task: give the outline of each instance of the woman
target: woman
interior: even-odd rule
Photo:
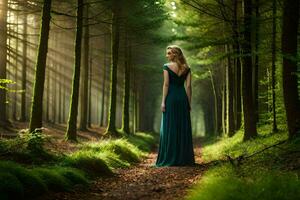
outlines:
[[[166,52],[166,56],[169,61],[169,63],[163,65],[164,84],[163,85],[163,94],[161,107],[162,115],[160,133],[160,140],[158,154],[156,162],[156,167],[167,166],[195,165],[192,137],[190,113],[191,107],[191,97],[192,93],[191,86],[191,71],[179,46],[173,45],[167,47]],[[186,83],[186,88],[185,90],[184,83]]]

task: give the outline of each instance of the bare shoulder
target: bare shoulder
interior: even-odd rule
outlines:
[[[175,62],[170,62],[166,64],[169,66],[177,66],[177,63]]]

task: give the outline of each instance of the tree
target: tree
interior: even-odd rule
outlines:
[[[6,79],[6,74],[7,54],[7,16],[8,4],[8,0],[3,0],[0,4],[1,8],[0,23],[1,30],[0,28],[0,79]],[[0,119],[0,126],[3,126],[7,124],[7,118],[6,113],[7,109],[6,98],[6,90],[2,89],[0,89],[0,114],[1,112]],[[5,86],[1,84],[0,86]]]
[[[244,141],[257,136],[256,124],[255,113],[255,105],[252,90],[252,80],[253,76],[252,71],[252,65],[251,42],[251,26],[252,8],[252,4],[251,0],[244,0],[244,23],[243,40],[242,45],[243,55],[242,62],[243,60],[242,71],[242,96],[243,100],[244,120]]]
[[[46,61],[48,48],[48,40],[50,27],[51,9],[51,0],[44,0],[42,14],[42,24],[40,29],[40,33],[38,53],[37,57],[35,75],[35,80],[33,88],[34,88],[32,104],[31,111],[30,123],[29,127],[29,131],[32,132],[37,128],[41,128],[42,126],[43,99],[43,97],[45,77]]]
[[[77,125],[78,105],[79,85],[80,81],[80,77],[81,55],[81,48],[82,32],[83,26],[82,28],[83,20],[83,0],[78,0],[77,3],[77,16],[76,23],[77,23],[76,27],[75,46],[75,59],[73,76],[72,85],[72,91],[70,101],[70,107],[69,116],[66,134],[66,139],[69,140],[76,141],[77,139]]]
[[[124,81],[124,85],[123,104],[122,123],[122,130],[123,132],[128,134],[130,133],[129,124],[129,120],[130,116],[129,109],[130,103],[129,105],[130,95],[130,75],[131,55],[130,42],[127,36],[128,32],[129,31],[125,30],[125,35],[126,33],[125,40],[125,50],[124,48],[125,56],[125,61],[124,65],[125,67],[125,71],[124,75],[125,75]]]
[[[22,63],[23,68],[22,71],[22,90],[23,90],[21,98],[21,112],[20,121],[23,121],[23,123],[26,119],[26,93],[27,67],[27,42],[26,38],[27,32],[27,14],[25,14],[23,20],[24,25],[23,26],[23,38]]]
[[[273,126],[272,130],[273,132],[277,132],[278,131],[277,127],[276,114],[276,106],[275,86],[276,82],[275,78],[276,62],[276,34],[277,36],[276,30],[277,32],[276,25],[277,11],[276,0],[273,0],[272,3],[272,8],[273,6],[272,13],[272,67],[271,71],[272,75],[272,106],[273,122]]]
[[[282,37],[282,45],[281,43],[283,58],[282,74],[284,105],[285,105],[287,122],[288,127],[289,137],[292,138],[299,135],[300,127],[300,106],[298,90],[297,85],[297,63],[296,59],[297,55],[297,38],[299,18],[299,0],[284,0],[283,16]]]
[[[117,76],[117,71],[119,48],[120,26],[120,18],[119,14],[121,10],[120,3],[115,0],[113,0],[112,3],[112,22],[111,47],[112,57],[111,70],[110,79],[111,77],[110,90],[110,99],[108,121],[108,126],[106,132],[106,134],[110,134],[112,136],[118,136],[115,123],[116,121],[116,98]]]
[[[88,16],[89,11],[89,7],[90,6],[86,5],[84,14],[85,18],[84,38],[83,39],[83,63],[82,74],[81,78],[82,78],[80,94],[81,104],[80,109],[81,107],[80,118],[79,129],[82,130],[87,130],[87,126],[88,102],[88,93],[89,89],[88,85],[89,79],[89,29],[88,20],[89,14]]]

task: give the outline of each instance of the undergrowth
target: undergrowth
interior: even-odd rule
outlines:
[[[202,152],[204,161],[208,163],[213,163],[214,165],[208,169],[202,178],[189,191],[185,199],[192,200],[236,200],[240,199],[245,200],[255,200],[259,199],[264,200],[293,200],[299,199],[300,193],[300,181],[298,177],[300,164],[299,159],[300,153],[295,150],[300,148],[300,138],[289,142],[287,133],[282,126],[278,133],[269,133],[270,127],[266,125],[258,128],[259,136],[256,138],[243,143],[243,133],[240,131],[230,138],[226,137],[215,141],[207,141],[204,145]],[[231,162],[228,161],[230,157]],[[217,162],[213,161],[220,160]]]
[[[48,138],[39,133],[33,133],[31,134],[20,134],[20,136],[14,139],[0,139],[0,199],[30,199],[36,197],[49,191],[68,191],[72,189],[72,186],[79,184],[84,185],[88,184],[91,179],[101,176],[101,177],[113,175],[113,169],[127,167],[133,164],[140,161],[152,147],[157,140],[150,133],[138,133],[125,138],[113,139],[109,139],[96,142],[78,143],[79,150],[69,154],[59,155],[50,153],[42,147]]]

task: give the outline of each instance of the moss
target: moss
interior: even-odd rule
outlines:
[[[70,189],[71,187],[71,182],[66,178],[62,175],[57,172],[57,171],[45,168],[36,168],[32,170],[32,172],[43,180],[50,190],[57,191],[66,191]]]
[[[88,174],[92,176],[107,176],[112,175],[112,173],[111,169],[107,166],[106,162],[95,155],[91,152],[85,151],[79,151],[65,158],[63,165],[68,166],[74,167],[85,171]]]
[[[51,170],[54,170],[67,179],[73,184],[84,184],[84,185],[88,183],[88,181],[83,172],[77,169],[68,167],[62,167],[56,166],[58,167],[55,167]]]
[[[26,197],[34,197],[39,195],[47,191],[47,187],[45,183],[41,180],[42,179],[31,172],[31,171],[23,167],[16,163],[9,161],[1,161],[0,164],[0,172],[8,172],[18,178],[18,179],[22,184],[24,187],[24,193]]]
[[[24,189],[22,184],[18,179],[17,177],[10,173],[6,172],[0,172],[0,198],[1,200],[16,199],[23,199],[24,197]]]

